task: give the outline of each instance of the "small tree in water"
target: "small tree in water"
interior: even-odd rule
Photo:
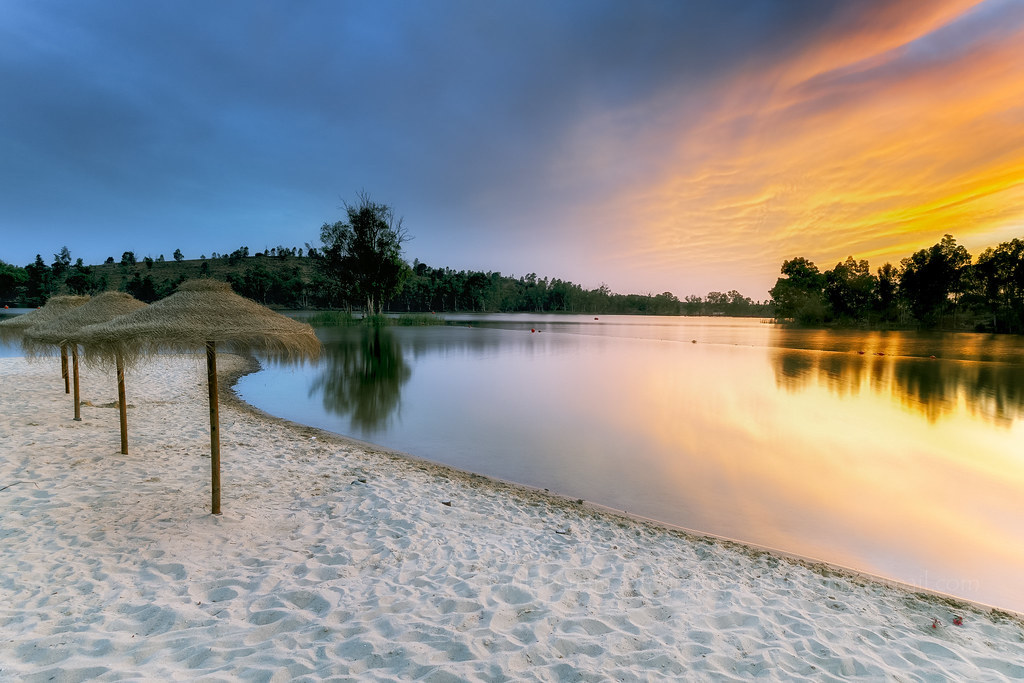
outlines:
[[[317,262],[324,276],[336,287],[335,298],[343,298],[356,305],[365,304],[368,316],[382,313],[384,303],[399,293],[411,271],[408,265],[401,257],[401,246],[409,238],[403,227],[401,218],[396,219],[390,206],[374,202],[366,192],[360,192],[356,205],[344,204],[348,222],[325,223],[321,228],[322,252]]]

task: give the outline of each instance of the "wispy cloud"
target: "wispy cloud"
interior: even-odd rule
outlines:
[[[962,242],[991,243],[1024,225],[1024,55],[1024,6],[1010,2],[894,3],[864,16],[848,17],[779,61],[751,64],[704,96],[708,106],[696,124],[691,120],[674,136],[662,176],[613,200],[618,223],[634,227],[621,242],[623,258],[653,269],[707,272],[724,268],[770,287],[782,259],[804,254],[827,268],[850,254],[871,259],[874,265],[904,256],[952,231]]]

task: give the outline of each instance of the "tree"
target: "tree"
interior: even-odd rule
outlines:
[[[173,258],[175,262],[180,262],[184,260],[184,256],[180,249],[176,249],[173,253]]]
[[[877,269],[875,293],[873,299],[873,306],[882,321],[892,322],[897,320],[899,313],[899,301],[898,297],[899,275],[898,269],[889,262]]]
[[[92,268],[85,265],[80,257],[69,270],[65,279],[65,283],[71,293],[77,295],[87,294],[96,291],[96,285],[92,276]]]
[[[122,253],[122,257],[120,263],[121,266],[133,266],[137,263],[135,255],[133,251],[127,251]]]
[[[26,269],[22,268],[0,261],[0,301],[12,300],[16,289],[26,283],[28,279],[28,274]]]
[[[811,324],[821,322],[824,316],[823,291],[825,283],[825,278],[814,263],[802,257],[798,257],[784,262],[781,268],[781,273],[785,278],[779,278],[770,292],[776,308],[776,317],[781,318],[793,318],[801,324]]]
[[[144,262],[146,266],[147,270],[151,270],[153,267],[154,263],[154,259],[151,257],[147,255],[148,256],[144,257]]]
[[[52,286],[51,284],[52,278],[50,267],[46,265],[40,254],[37,254],[34,262],[24,268],[27,274],[26,285],[26,304],[31,305],[42,305],[50,295]]]
[[[384,303],[398,293],[411,271],[408,265],[401,257],[401,245],[409,239],[403,227],[401,218],[396,218],[391,207],[374,202],[366,192],[360,192],[356,205],[344,204],[348,221],[321,226],[322,256],[317,262],[326,279],[336,284],[338,293],[354,303],[365,303],[367,315],[382,313]]]
[[[54,261],[51,267],[51,271],[55,280],[60,281],[72,263],[70,252],[68,248],[64,245],[58,254],[54,254]]]
[[[840,262],[831,270],[825,272],[824,294],[834,317],[840,319],[861,319],[866,317],[871,303],[876,284],[866,260],[857,261],[850,255],[845,262]]]
[[[1011,332],[1024,330],[1024,241],[1018,238],[1000,244],[995,249],[989,248],[979,256],[974,267],[975,297],[990,318],[993,331],[1005,330]]]
[[[955,316],[960,297],[966,285],[966,274],[972,258],[964,247],[957,245],[953,237],[947,233],[940,242],[927,249],[923,249],[901,261],[900,290],[916,319],[926,326],[936,326],[947,309],[952,308]]]
[[[156,287],[151,276],[147,274],[143,279],[137,270],[131,279],[125,286],[127,293],[140,300],[147,303],[152,303],[160,298],[156,290]]]

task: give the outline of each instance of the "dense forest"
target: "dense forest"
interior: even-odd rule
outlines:
[[[849,259],[822,273],[814,263],[802,257],[783,262],[780,277],[771,291],[777,318],[805,325],[825,324],[958,329],[1020,333],[1024,332],[1024,240],[1015,239],[987,249],[975,259],[948,233],[941,241],[902,260],[898,267],[888,262],[872,273],[867,260]]]
[[[127,292],[148,303],[172,293],[180,282],[193,277],[211,277],[229,282],[238,293],[271,306],[286,308],[345,308],[359,305],[345,294],[319,265],[325,259],[320,250],[307,245],[306,249],[280,246],[252,254],[247,246],[230,252],[205,254],[198,259],[186,259],[178,249],[170,261],[163,257],[138,259],[133,252],[124,252],[119,260],[109,257],[104,264],[85,265],[80,258],[73,262],[68,248],[62,248],[49,265],[40,255],[24,269],[0,262],[0,303],[18,306],[38,306],[55,293],[89,294],[111,289]],[[603,314],[717,315],[771,317],[769,302],[755,302],[735,291],[708,293],[705,297],[690,295],[679,301],[673,294],[615,294],[603,285],[591,291],[569,281],[539,277],[534,273],[518,277],[491,272],[433,268],[416,260],[406,273],[400,290],[385,303],[384,310],[395,312],[566,312]]]

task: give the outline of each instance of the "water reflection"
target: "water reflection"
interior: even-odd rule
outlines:
[[[1019,456],[1024,426],[1024,339],[985,336],[849,331],[830,332],[789,330],[752,321],[628,320],[554,316],[541,319],[465,320],[459,327],[317,330],[325,344],[323,365],[304,369],[270,367],[239,382],[239,394],[266,411],[458,467],[542,488],[672,523],[850,566],[1024,612],[1024,524],[1019,503],[1024,484],[1024,465]]]
[[[393,333],[386,328],[360,328],[341,330],[333,343],[325,344],[320,374],[314,380],[309,391],[310,396],[321,395],[324,408],[331,413],[349,417],[353,426],[360,431],[375,432],[386,427],[390,418],[400,405],[402,387],[411,376],[411,370]]]
[[[892,396],[903,406],[921,414],[932,424],[944,416],[954,414],[961,404],[973,415],[1008,428],[1024,415],[1024,367],[1010,364],[867,355],[833,352],[819,352],[790,349],[777,349],[771,354],[777,385],[791,391],[799,391],[814,383],[825,387],[839,396],[855,395],[863,391]]]

